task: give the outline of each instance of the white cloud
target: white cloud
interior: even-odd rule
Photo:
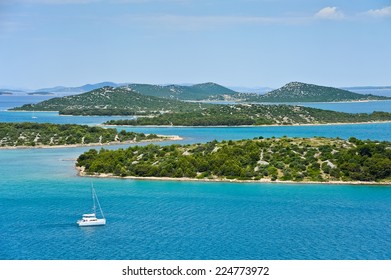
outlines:
[[[333,20],[342,19],[344,18],[344,14],[336,7],[325,7],[317,12],[314,16],[315,18],[320,19],[326,19]]]
[[[366,14],[375,17],[384,17],[391,16],[391,6],[390,6],[379,9],[372,9],[366,12]]]

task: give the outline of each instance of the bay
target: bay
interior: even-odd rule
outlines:
[[[0,153],[1,166],[0,210],[0,259],[387,259],[391,258],[391,215],[389,206],[391,201],[391,188],[371,186],[283,184],[180,182],[77,178],[71,159],[81,152],[82,148],[72,149],[7,150]],[[75,223],[82,213],[90,211],[90,185],[93,181],[108,222],[105,227],[79,228]]]
[[[383,100],[381,101],[355,102],[329,102],[331,103],[325,102],[313,102],[291,103],[291,105],[299,105],[307,107],[318,108],[318,109],[338,111],[342,112],[351,113],[372,113],[375,111],[391,112],[391,100]]]
[[[74,159],[88,148],[6,150],[0,150],[0,259],[391,259],[391,187],[318,184],[236,183],[179,182],[84,178],[78,177],[74,168]],[[391,123],[371,124],[313,126],[212,128],[138,127],[124,129],[142,132],[184,136],[184,141],[159,144],[206,142],[214,139],[221,140],[279,136],[311,137],[316,136],[387,140],[391,141]],[[108,222],[106,226],[93,228],[80,228],[75,224],[82,214],[90,210],[90,185],[93,181]],[[72,121],[83,124],[94,124],[102,122],[95,117],[61,117],[54,113],[38,113],[36,120],[63,123]],[[0,116],[2,121],[32,118],[28,113],[2,111]],[[114,149],[128,145],[109,147]]]

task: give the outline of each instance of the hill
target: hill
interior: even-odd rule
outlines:
[[[164,98],[184,100],[205,100],[212,99],[210,100],[218,99],[219,96],[236,94],[237,92],[217,84],[209,82],[209,83],[196,84],[191,86],[179,85],[167,85],[163,86],[159,85],[141,84],[130,84],[125,87],[141,94],[151,96],[159,97]]]
[[[198,108],[201,105],[194,103],[189,103],[150,96],[143,95],[125,87],[117,88],[110,87],[106,87],[81,94],[54,98],[35,104],[27,104],[10,110],[34,111],[59,111],[63,114],[84,115],[142,115],[160,112],[172,112],[174,109],[176,112],[187,111]]]
[[[389,97],[379,96],[368,94],[360,94],[342,89],[335,88],[297,82],[291,82],[280,88],[259,96],[253,95],[247,97],[242,95],[242,100],[250,102],[332,102],[355,101],[378,100],[383,100],[390,99]]]

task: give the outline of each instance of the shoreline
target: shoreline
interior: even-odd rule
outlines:
[[[312,181],[283,181],[279,180],[273,181],[271,179],[249,180],[243,180],[220,178],[212,179],[204,178],[200,179],[184,177],[179,178],[169,177],[147,177],[127,176],[123,177],[110,174],[105,174],[93,175],[85,174],[84,169],[76,166],[77,175],[83,177],[103,178],[114,179],[127,179],[136,180],[159,181],[178,181],[207,182],[216,182],[239,183],[262,183],[273,184],[277,183],[284,184],[316,184],[323,185],[321,184],[338,185],[353,185],[390,186],[391,188],[391,182],[377,182],[371,181],[367,182],[359,181],[330,181],[326,182]]]
[[[276,124],[254,125],[238,125],[232,126],[226,125],[204,126],[195,126],[173,125],[116,125],[102,124],[99,126],[116,127],[161,127],[166,128],[164,127],[179,128],[187,128],[185,127],[194,128],[220,128],[218,127],[228,128],[233,127],[231,128],[240,127],[286,127],[309,126],[322,126],[345,125],[368,124],[376,124],[391,123],[391,119],[390,121],[379,121],[367,122],[345,123],[317,123],[295,124],[290,124],[286,125],[280,124]]]
[[[12,146],[0,147],[0,150],[11,150],[32,149],[47,149],[64,148],[68,148],[91,147],[97,147],[114,146],[130,144],[134,144],[148,142],[157,142],[172,141],[176,141],[183,140],[183,138],[177,135],[168,136],[162,135],[157,135],[166,138],[148,139],[139,141],[135,141],[131,140],[120,142],[112,142],[100,144],[100,143],[79,144],[59,145],[49,145],[27,146]]]
[[[391,99],[375,99],[367,100],[363,99],[365,100],[356,100],[336,101],[301,101],[281,102],[244,102],[242,103],[253,104],[263,104],[267,105],[271,104],[271,105],[275,104],[288,105],[292,105],[305,106],[307,104],[330,104],[349,103],[361,103],[374,102],[378,102],[391,101]],[[301,104],[305,104],[305,105],[301,105]]]

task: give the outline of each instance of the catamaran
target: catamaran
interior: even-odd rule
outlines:
[[[97,226],[104,225],[106,224],[106,220],[105,218],[101,207],[93,185],[91,185],[91,189],[93,204],[92,213],[87,214],[83,214],[82,219],[77,221],[77,223],[80,227],[91,226]],[[100,213],[102,217],[103,218],[97,218],[96,213],[96,205],[98,205]]]

